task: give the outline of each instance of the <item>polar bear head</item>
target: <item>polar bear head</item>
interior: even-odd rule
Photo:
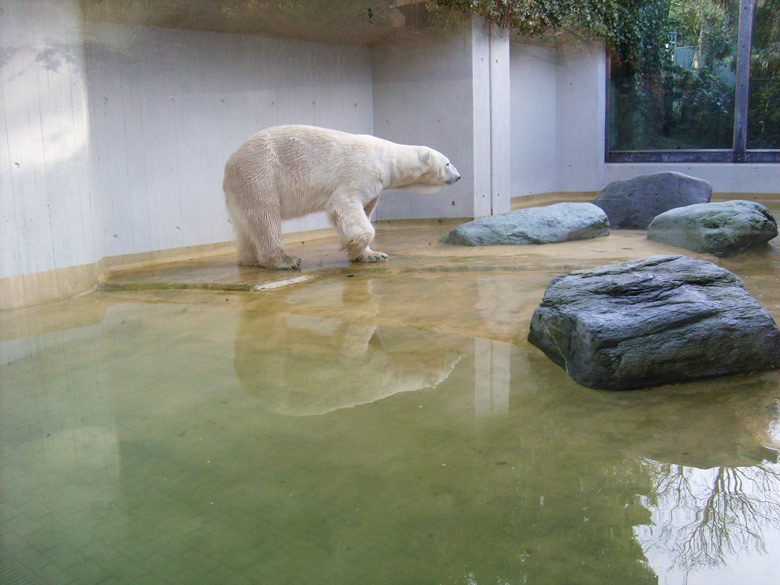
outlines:
[[[419,146],[417,150],[420,166],[420,173],[413,184],[403,187],[416,192],[429,194],[438,192],[441,187],[453,184],[459,180],[461,176],[457,169],[451,163],[447,157],[432,148]]]

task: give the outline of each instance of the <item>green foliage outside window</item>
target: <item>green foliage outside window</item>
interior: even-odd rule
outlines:
[[[656,12],[653,21],[653,40],[658,50],[649,59],[626,63],[619,52],[614,52],[612,62],[609,146],[615,150],[727,149],[732,147],[735,90],[736,48],[738,21],[738,1],[718,2],[714,0],[667,0],[663,9]]]
[[[615,150],[729,149],[733,148],[736,58],[739,0],[436,0],[436,4],[480,15],[490,22],[531,36],[565,31],[579,36],[590,35],[605,38],[611,54],[610,131],[608,148]],[[748,117],[748,148],[780,148],[780,0],[757,0],[751,64],[751,87]]]
[[[748,147],[759,149],[780,149],[780,0],[758,0],[754,22],[751,60],[750,105],[748,116]]]

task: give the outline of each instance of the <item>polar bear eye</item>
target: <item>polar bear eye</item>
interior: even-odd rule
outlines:
[[[450,164],[448,161],[445,165],[445,167],[449,167],[450,165]]]

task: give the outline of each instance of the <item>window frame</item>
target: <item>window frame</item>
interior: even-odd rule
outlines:
[[[610,132],[611,78],[611,58],[607,54],[605,136],[605,162],[611,163],[780,163],[780,149],[747,149],[750,64],[751,56],[753,24],[756,4],[756,0],[740,0],[737,47],[737,61],[733,139],[731,149],[691,149],[669,150],[611,150],[609,143]]]

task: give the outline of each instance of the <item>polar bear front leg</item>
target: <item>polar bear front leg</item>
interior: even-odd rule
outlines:
[[[350,261],[355,262],[370,263],[374,263],[378,262],[385,261],[389,258],[388,254],[379,251],[375,251],[366,246],[360,254],[354,257],[350,257]]]
[[[363,207],[358,201],[347,201],[336,199],[334,204],[329,206],[329,212],[330,218],[339,235],[341,248],[346,250],[350,261],[371,263],[383,261],[388,259],[388,255],[382,252],[371,250],[369,244],[374,240],[375,230],[371,224]]]
[[[362,259],[355,260],[353,261],[364,262],[380,262],[388,259],[388,255],[385,253],[371,250],[367,245],[364,251],[363,250]],[[380,196],[378,196],[364,206],[364,213],[375,235],[375,231],[370,222],[372,214],[377,205]]]

